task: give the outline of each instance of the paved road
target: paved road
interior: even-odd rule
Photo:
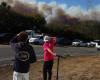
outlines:
[[[70,47],[67,46],[63,47],[55,47],[55,52],[58,54],[67,55],[65,54],[78,55],[95,55],[100,54],[100,52],[98,51],[94,48],[80,47]],[[0,64],[1,64],[11,63],[12,62],[11,59],[13,58],[14,54],[14,53],[9,45],[0,45]],[[40,57],[38,56],[43,56],[43,51],[42,46],[39,46],[35,45],[33,46],[37,56]]]

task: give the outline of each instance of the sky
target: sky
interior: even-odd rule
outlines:
[[[39,2],[43,2],[50,3],[55,1],[57,4],[62,4],[66,6],[66,7],[75,6],[79,6],[83,9],[85,9],[85,10],[91,7],[95,7],[96,5],[100,5],[100,0],[23,0],[27,2],[32,2],[36,1]]]

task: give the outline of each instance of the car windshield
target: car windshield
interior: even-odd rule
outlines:
[[[76,40],[72,40],[75,42],[80,42],[82,40],[74,39]]]
[[[31,32],[27,32],[28,35],[31,35]]]
[[[43,36],[37,35],[39,36],[34,36],[34,38],[39,38]]]

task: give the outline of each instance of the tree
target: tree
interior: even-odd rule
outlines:
[[[15,12],[11,10],[10,11],[10,6],[8,5],[4,2],[2,4],[1,2],[0,9],[0,32],[7,32],[18,33],[20,31],[27,29],[33,29],[34,23],[34,19],[32,17],[24,16]]]
[[[45,31],[45,26],[46,22],[44,17],[40,14],[37,14],[33,16],[34,20],[35,27],[35,31],[38,32],[38,31],[43,32]]]
[[[81,21],[81,22],[75,25],[74,26],[74,31],[78,33],[83,34],[85,37],[93,39],[100,39],[100,33],[99,35],[100,31],[100,26],[99,28],[100,24],[99,22],[91,21]]]
[[[2,2],[0,6],[0,9],[8,9],[9,10],[11,8],[9,4],[8,6],[6,2]]]

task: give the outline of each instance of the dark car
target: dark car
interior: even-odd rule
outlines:
[[[72,41],[69,39],[62,37],[57,37],[56,40],[56,44],[59,45],[66,46],[67,45],[71,45]]]
[[[0,44],[9,44],[9,43],[11,39],[14,35],[11,33],[0,33]]]

